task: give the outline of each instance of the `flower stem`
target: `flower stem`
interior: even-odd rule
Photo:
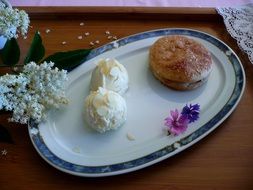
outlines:
[[[22,72],[22,67],[23,69],[24,65],[18,65],[12,66],[4,65],[0,65],[0,68],[10,68],[11,72],[15,74],[20,74],[18,73]]]

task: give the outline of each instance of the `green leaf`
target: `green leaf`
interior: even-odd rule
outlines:
[[[45,53],[45,49],[42,43],[42,40],[40,35],[38,31],[35,34],[31,44],[30,49],[29,49],[25,59],[24,62],[24,64],[26,64],[32,61],[36,62],[37,63],[44,57]]]
[[[58,52],[49,56],[45,59],[42,61],[47,61],[47,62],[51,61],[55,63],[54,67],[56,67],[60,69],[64,69],[68,71],[69,71],[73,69],[84,62],[89,54],[91,50],[92,49],[77,49],[79,50],[75,50],[64,52]]]
[[[3,63],[4,64],[10,66],[12,66],[18,63],[20,56],[20,49],[17,42],[15,38],[11,38],[11,39],[6,41],[6,43],[4,47],[0,52]]]
[[[0,142],[9,143],[13,143],[12,137],[11,136],[9,132],[4,126],[0,124]]]

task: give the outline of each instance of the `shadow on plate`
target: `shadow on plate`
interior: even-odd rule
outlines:
[[[205,89],[206,87],[206,83],[199,87],[193,90],[187,91],[180,91],[171,89],[162,84],[159,80],[157,80],[151,72],[150,69],[147,69],[146,77],[150,86],[152,90],[162,98],[165,99],[170,102],[184,103],[191,102],[201,95]]]

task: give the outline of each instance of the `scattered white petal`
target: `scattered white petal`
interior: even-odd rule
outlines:
[[[135,138],[132,134],[128,133],[127,132],[127,136],[126,134],[128,140],[133,141],[135,140]]]
[[[117,40],[117,36],[113,36],[113,39],[116,40]]]
[[[107,173],[105,172],[110,172],[111,170],[109,166],[105,166],[107,167],[101,169],[101,171]]]
[[[64,45],[68,42],[65,41],[63,41],[62,44]]]
[[[46,29],[45,33],[46,32],[47,34],[52,31],[50,29]]]
[[[175,142],[174,144],[174,148],[180,148],[181,145],[179,144],[181,143]]]
[[[85,32],[85,36],[89,36],[91,34],[89,32]]]
[[[24,36],[23,39],[27,39],[27,36]]]
[[[114,43],[113,41],[113,46],[114,48],[118,48],[119,46],[119,44],[115,41]]]
[[[5,156],[6,156],[8,152],[7,153],[6,149],[3,149],[1,152],[2,155]]]
[[[39,130],[35,128],[31,128],[30,132],[31,132],[32,135],[37,135],[39,131]]]
[[[95,43],[98,44],[101,42],[98,40],[96,40]]]
[[[108,31],[105,31],[106,36],[107,35],[110,35],[110,31],[106,30]]]
[[[112,39],[112,36],[109,36],[106,38],[111,39]]]
[[[13,67],[13,69],[16,73],[18,71],[18,67]]]
[[[83,36],[78,36],[79,41],[80,40],[83,39]]]
[[[73,152],[77,153],[81,153],[81,151],[79,147],[74,147],[73,149],[72,147]]]
[[[85,24],[82,22],[81,21],[80,26],[83,26]]]
[[[94,42],[90,42],[90,45],[93,46],[95,45]]]
[[[233,53],[229,50],[227,50],[226,53],[227,56],[229,56]]]

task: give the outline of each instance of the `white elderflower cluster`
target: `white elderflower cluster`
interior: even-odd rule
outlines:
[[[17,38],[19,33],[21,33],[22,36],[25,36],[27,33],[30,21],[28,15],[25,11],[11,8],[12,7],[7,7],[4,3],[0,2],[0,35],[3,35],[5,38],[10,39],[14,37],[15,38]]]
[[[9,120],[13,122],[19,122],[23,124],[28,124],[29,119],[33,119],[38,123],[42,121],[46,118],[46,113],[49,109],[54,108],[59,108],[63,104],[67,104],[68,101],[65,95],[65,83],[67,80],[67,72],[64,70],[60,70],[57,68],[53,68],[54,63],[50,62],[49,63],[45,62],[39,65],[33,62],[32,62],[24,66],[23,72],[18,75],[11,75],[7,74],[0,77],[0,110],[12,111],[13,113],[12,117]]]

